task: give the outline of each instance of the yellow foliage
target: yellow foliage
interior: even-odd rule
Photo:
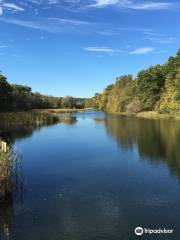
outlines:
[[[176,100],[177,92],[177,91],[174,83],[172,83],[168,82],[165,87],[165,91],[163,93],[161,99],[157,104],[156,109],[159,113],[170,113],[179,112],[180,110],[180,102]]]

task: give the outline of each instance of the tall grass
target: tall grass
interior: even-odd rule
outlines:
[[[45,125],[49,124],[56,123],[60,120],[58,116],[53,114],[42,113],[32,112],[10,112],[6,113],[0,113],[0,128],[6,127],[21,126],[31,126],[35,125],[36,126]]]
[[[74,117],[69,113],[60,114],[58,113],[43,113],[28,111],[30,112],[18,112],[0,113],[0,144],[1,142],[1,137],[5,143],[10,144],[6,151],[0,148],[0,202],[13,197],[14,193],[18,192],[20,185],[21,187],[20,180],[21,170],[20,165],[21,159],[20,155],[13,145],[15,141],[16,137],[21,137],[21,135],[24,137],[30,134],[34,129],[39,128],[45,125],[49,125],[54,124],[60,122],[67,124],[72,124],[76,123],[76,117]]]
[[[71,113],[51,113],[28,111],[30,112],[16,112],[0,113],[0,131],[6,129],[18,129],[31,127],[40,127],[42,126],[54,124],[62,122],[63,123],[72,124],[76,122],[76,118],[74,117],[73,117]]]
[[[18,195],[16,194],[21,194],[22,188],[22,179],[21,160],[21,156],[20,154],[14,146],[8,146],[6,152],[1,150],[0,151],[0,202],[1,204],[6,202],[12,200],[14,196]]]

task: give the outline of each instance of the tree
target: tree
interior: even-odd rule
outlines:
[[[179,49],[175,57],[170,57],[167,62],[163,65],[164,72],[167,77],[167,75],[170,76],[173,80],[173,77],[174,79],[177,73],[177,69],[180,68],[180,49]]]
[[[107,104],[107,110],[113,112],[124,112],[126,111],[126,107],[132,100],[134,96],[135,85],[135,81],[133,79],[132,75],[124,75],[117,78],[116,77],[116,81],[110,92],[109,92]]]
[[[124,87],[128,85],[130,82],[131,84],[131,82],[133,79],[132,75],[128,74],[130,75],[123,75],[119,77],[116,78],[116,83],[115,84],[120,87]]]
[[[171,74],[169,74],[166,78],[165,84],[160,101],[157,102],[156,106],[156,110],[160,113],[174,113],[179,111],[180,109],[180,103],[177,98],[177,88],[175,82],[175,80],[173,79]]]
[[[7,82],[7,78],[1,74],[0,75],[0,111],[6,111],[10,109],[11,97],[11,85]]]
[[[35,99],[31,91],[31,89],[30,87],[16,84],[12,84],[11,86],[12,92],[12,106],[14,110],[18,110],[23,109],[21,110],[31,109],[34,101]]]
[[[175,80],[176,94],[176,100],[180,101],[180,68],[178,68],[176,72]]]
[[[74,98],[70,96],[67,96],[63,98],[61,102],[63,108],[69,108],[70,109],[75,107],[75,102]]]
[[[25,96],[30,95],[31,91],[32,91],[31,87],[27,86],[20,85],[16,84],[12,84],[11,87],[13,92],[19,94],[20,95],[24,95]]]
[[[157,101],[159,101],[162,88],[163,87],[165,82],[165,78],[163,69],[160,65],[156,65],[156,66],[150,68],[146,70],[142,70],[142,71],[138,73],[137,78],[137,91],[138,97],[142,104],[144,110],[153,110]]]

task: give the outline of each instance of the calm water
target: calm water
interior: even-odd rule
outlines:
[[[12,138],[18,148],[22,153],[22,170],[25,189],[23,196],[23,202],[18,199],[0,208],[0,219],[1,239],[28,240],[107,240],[156,239],[180,239],[180,122],[168,120],[146,120],[127,117],[111,116],[106,116],[101,113],[82,113],[76,115],[77,119],[70,124],[59,124],[38,129],[24,129],[20,132],[16,130],[4,133],[8,138]],[[171,235],[136,237],[133,230],[138,226],[153,228],[167,228],[175,230],[175,234]],[[8,238],[2,236],[3,230]]]

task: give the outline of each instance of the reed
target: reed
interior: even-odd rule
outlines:
[[[72,124],[76,123],[76,117],[71,114],[73,113],[54,113],[36,112],[31,111],[27,112],[16,112],[0,113],[0,137],[2,131],[3,133],[5,129],[10,130],[10,129],[14,130],[16,129],[31,128],[38,128],[44,126],[55,124],[59,123]]]
[[[0,113],[0,128],[4,128],[18,126],[37,126],[46,125],[54,123],[57,123],[60,119],[58,115],[45,113],[31,112],[9,112],[7,113]]]
[[[34,112],[43,113],[72,113],[85,112],[92,111],[92,108],[77,109],[75,108],[73,109],[35,109],[31,110]]]
[[[20,154],[14,146],[8,146],[6,152],[1,149],[0,150],[0,204],[5,203],[8,201],[12,200],[15,195],[19,193],[21,193],[22,187],[22,179],[21,160],[21,156]]]

